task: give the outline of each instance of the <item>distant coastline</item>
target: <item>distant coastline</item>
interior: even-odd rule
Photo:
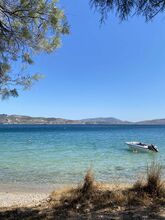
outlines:
[[[163,119],[159,119],[147,120],[135,122],[121,120],[113,117],[105,117],[93,118],[77,120],[73,120],[61,118],[56,118],[52,117],[48,118],[44,117],[35,117],[20,115],[14,115],[0,114],[0,124],[35,124],[42,125],[65,124],[93,124],[91,125],[98,124],[118,125],[165,125],[165,118]]]

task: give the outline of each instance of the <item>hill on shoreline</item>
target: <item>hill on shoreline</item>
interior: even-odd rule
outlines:
[[[0,124],[103,124],[122,125],[126,124],[149,125],[165,125],[165,119],[160,119],[148,120],[136,122],[125,121],[112,117],[106,117],[92,118],[77,120],[73,120],[60,118],[56,118],[50,117],[51,118],[41,117],[35,117],[20,115],[14,115],[0,114]]]

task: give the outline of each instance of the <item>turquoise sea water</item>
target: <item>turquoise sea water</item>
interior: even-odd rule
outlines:
[[[1,183],[27,183],[48,184],[76,183],[82,179],[87,169],[91,167],[94,171],[97,180],[101,181],[110,182],[116,179],[124,182],[127,181],[133,181],[140,173],[145,171],[147,164],[154,160],[159,161],[165,169],[165,126],[117,125],[110,126],[108,125],[48,125],[0,125],[0,179]],[[134,141],[135,140],[155,144],[159,147],[160,153],[134,153],[128,150],[126,145],[124,143],[127,141]]]

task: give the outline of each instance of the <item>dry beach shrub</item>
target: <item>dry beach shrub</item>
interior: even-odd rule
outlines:
[[[153,162],[147,168],[146,178],[144,182],[144,180],[139,180],[133,184],[132,188],[129,189],[128,196],[128,204],[135,205],[142,205],[147,206],[150,204],[162,202],[164,201],[165,203],[165,185],[163,180],[162,179],[162,169],[160,164]]]
[[[165,189],[164,182],[162,180],[162,168],[160,164],[153,162],[147,169],[147,177],[146,186],[145,184],[144,188],[148,194],[149,193],[151,195],[158,197],[164,197],[165,195]]]
[[[85,176],[84,181],[83,183],[74,188],[69,189],[60,194],[58,198],[58,203],[57,200],[57,196],[59,195],[55,192],[52,193],[51,199],[51,203],[55,209],[59,211],[63,209],[63,212],[71,212],[87,213],[92,212],[98,210],[102,210],[108,208],[114,208],[120,206],[124,206],[127,200],[125,195],[122,190],[110,190],[101,186],[101,184],[96,183],[94,179],[93,173],[90,169]],[[65,214],[66,217],[66,213]]]
[[[149,166],[147,168],[146,180],[145,181],[139,180],[133,185],[132,190],[139,193],[146,193],[151,197],[164,197],[165,195],[165,187],[164,182],[162,179],[162,169],[160,164],[154,162]]]
[[[67,189],[59,196],[57,192],[53,192],[52,195],[51,203],[56,210],[62,210],[67,212],[68,210],[75,213],[87,213],[95,211],[109,209],[107,210],[112,210],[120,208],[125,208],[139,206],[144,206],[146,207],[155,204],[165,204],[165,186],[161,176],[161,167],[158,163],[153,163],[147,168],[147,172],[145,180],[139,180],[129,187],[123,189],[117,186],[112,189],[106,187],[102,184],[95,182],[93,173],[90,169],[85,176],[83,183],[74,188]],[[58,201],[56,200],[58,196]]]

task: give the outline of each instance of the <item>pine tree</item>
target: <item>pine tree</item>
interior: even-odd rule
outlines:
[[[69,33],[69,28],[64,12],[57,5],[57,0],[1,0],[0,3],[0,95],[2,98],[6,98],[10,96],[18,96],[18,89],[23,87],[24,88],[29,88],[32,84],[32,83],[40,78],[40,75],[37,74],[33,75],[25,73],[26,71],[23,70],[19,73],[13,72],[13,65],[18,62],[20,64],[21,61],[23,67],[28,64],[32,64],[34,55],[41,52],[45,52],[50,53],[57,49],[60,45],[60,40],[62,35]]]
[[[101,14],[101,21],[105,21],[103,20],[106,19],[109,13],[113,11],[120,20],[125,20],[129,18],[127,17],[134,15],[143,16],[147,22],[148,21],[153,20],[154,17],[159,14],[165,11],[165,0],[90,0],[91,6],[96,8]]]

